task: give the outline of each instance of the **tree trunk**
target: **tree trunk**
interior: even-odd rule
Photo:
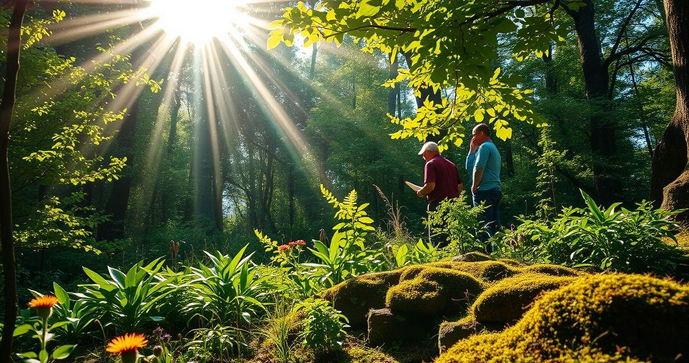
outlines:
[[[4,89],[0,111],[0,234],[2,249],[2,258],[4,277],[5,309],[3,322],[4,326],[0,348],[0,362],[7,363],[12,362],[13,335],[18,308],[17,299],[16,264],[12,231],[12,194],[8,155],[9,139],[9,132],[13,114],[16,97],[17,78],[20,66],[21,30],[27,4],[27,0],[16,0],[11,18],[7,40],[8,45],[6,73]]]
[[[610,169],[610,161],[617,153],[616,140],[616,128],[605,115],[610,107],[607,99],[609,84],[609,75],[607,67],[601,58],[600,45],[595,27],[594,7],[591,0],[584,0],[586,5],[575,11],[566,8],[568,14],[573,18],[577,33],[587,98],[595,111],[589,117],[589,127],[593,157],[593,169],[596,194],[601,203],[609,205],[617,200],[617,195],[621,185],[618,177]]]
[[[666,22],[670,38],[676,86],[676,95],[677,101],[674,115],[664,134],[660,144],[656,147],[653,158],[651,184],[651,197],[657,206],[670,210],[689,208],[689,76],[689,12],[689,3],[685,0],[665,0],[665,6]],[[678,216],[678,220],[684,224],[689,224],[689,212],[685,212]]]
[[[388,112],[391,116],[395,116],[398,95],[400,91],[400,86],[398,83],[395,87],[390,89],[388,95]],[[389,67],[389,72],[388,79],[394,79],[398,77],[399,71],[398,72],[399,67],[399,63],[396,59]]]

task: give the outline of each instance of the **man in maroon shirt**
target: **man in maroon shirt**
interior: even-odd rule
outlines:
[[[426,162],[424,170],[424,186],[416,192],[419,197],[428,197],[428,203],[427,210],[432,212],[436,210],[440,202],[446,199],[459,197],[460,192],[463,188],[456,165],[447,159],[440,155],[439,148],[435,142],[426,142],[418,154],[423,156]],[[429,229],[429,240],[430,238],[430,227]]]

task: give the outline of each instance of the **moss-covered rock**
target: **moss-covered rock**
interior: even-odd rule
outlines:
[[[465,312],[467,308],[483,290],[481,282],[469,274],[444,268],[419,266],[415,268],[410,268],[402,274],[401,283],[388,291],[386,306],[397,312],[431,315],[438,315],[446,313],[456,313]],[[410,276],[415,276],[411,279],[404,280]]]
[[[467,273],[478,279],[488,282],[495,282],[514,275],[518,273],[518,270],[502,262],[494,261],[481,261],[477,262],[458,262],[452,263],[451,268],[455,270]]]
[[[399,282],[403,282],[404,281],[413,279],[417,277],[419,273],[428,267],[427,265],[416,265],[412,266],[409,266],[402,269],[401,272]]]
[[[470,253],[463,254],[452,258],[451,261],[456,262],[476,262],[494,260],[493,258],[488,255],[484,253],[478,252],[468,252]]]
[[[377,309],[369,311],[368,322],[368,340],[370,345],[375,347],[382,346],[392,346],[395,342],[408,341],[416,341],[426,339],[434,333],[435,322],[433,318],[425,316],[412,315],[393,312],[391,309],[386,308],[384,309]]]
[[[527,273],[538,273],[546,275],[555,276],[565,276],[574,277],[583,275],[584,273],[571,268],[566,267],[558,265],[538,264],[524,267],[520,270]]]
[[[461,340],[482,332],[490,332],[501,331],[505,326],[501,324],[482,324],[476,321],[473,316],[468,316],[458,321],[444,322],[440,325],[438,336],[438,348],[441,353],[445,352],[448,348],[452,346]]]
[[[436,362],[501,361],[672,361],[689,358],[689,286],[645,276],[617,274],[583,276],[569,285],[545,294],[517,324],[501,333],[477,335],[459,342],[438,358]]]
[[[442,287],[437,282],[415,278],[415,279],[403,281],[389,289],[386,297],[385,306],[396,312],[400,313],[417,314],[429,316],[433,316],[438,315],[444,312],[447,306],[447,298],[441,293]]]
[[[372,309],[385,307],[386,295],[389,288],[398,283],[401,271],[393,271],[391,272],[379,273],[363,275],[353,278],[331,288],[322,293],[322,298],[332,302],[335,308],[341,311],[348,319],[351,326],[355,328],[362,328],[366,326],[366,322],[368,311]]]
[[[499,259],[495,260],[504,263],[509,266],[514,267],[522,267],[527,266],[522,262],[517,260],[511,259]]]
[[[553,290],[572,282],[575,278],[567,277],[549,276],[540,274],[524,273],[513,277],[505,279],[497,283],[485,291],[474,303],[472,307],[472,312],[478,322],[485,323],[509,323],[520,319],[538,295],[545,291]]]

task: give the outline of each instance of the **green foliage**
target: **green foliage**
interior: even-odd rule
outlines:
[[[250,321],[266,308],[264,304],[269,276],[259,276],[251,261],[252,254],[244,256],[247,245],[234,256],[230,257],[217,251],[215,255],[205,252],[211,263],[209,267],[202,262],[183,274],[181,279],[186,287],[186,295],[190,301],[181,310],[192,316],[200,316],[212,324],[226,325],[231,324],[238,329]]]
[[[645,272],[672,273],[675,267],[674,259],[681,255],[677,248],[664,242],[664,238],[674,239],[674,233],[678,227],[671,218],[677,213],[653,208],[649,202],[639,203],[634,211],[619,207],[618,202],[605,209],[601,208],[582,190],[582,195],[586,203],[587,208],[564,208],[563,212],[550,223],[539,220],[523,219],[520,226],[503,237],[500,248],[500,253],[505,256],[520,257],[540,262],[562,264],[568,266],[586,266],[604,270],[624,272]]]
[[[45,307],[36,308],[37,318],[34,323],[29,323],[20,325],[15,328],[14,335],[16,337],[27,333],[31,333],[33,338],[38,340],[40,348],[37,353],[31,352],[17,353],[18,357],[29,363],[46,363],[50,361],[63,360],[68,358],[72,353],[77,345],[63,345],[55,347],[51,354],[48,350],[48,345],[56,335],[50,332],[70,324],[70,320],[62,319],[49,319],[53,316],[54,307],[47,308]],[[34,291],[30,292],[36,297],[44,296]],[[53,323],[49,323],[50,320],[58,320]],[[44,311],[37,311],[40,309]]]
[[[213,361],[213,360],[226,361],[231,361],[240,345],[238,341],[239,332],[236,327],[219,325],[212,325],[214,326],[194,329],[192,339],[185,345],[186,349],[185,356],[188,360]]]
[[[274,362],[285,363],[290,363],[296,348],[295,340],[293,336],[298,329],[301,322],[299,318],[299,314],[290,307],[288,302],[283,298],[278,297],[267,317],[264,325],[260,331],[261,335],[265,338],[269,346],[269,351]]]
[[[35,249],[43,249],[58,246],[64,246],[100,254],[100,251],[92,246],[95,241],[93,230],[99,224],[106,220],[104,216],[96,211],[93,206],[81,206],[85,197],[84,193],[76,192],[67,198],[61,199],[55,196],[46,198],[43,203],[43,208],[38,210],[15,234],[16,241],[24,247]]]
[[[465,196],[463,191],[459,198],[451,199],[447,199],[441,202],[436,211],[429,212],[427,224],[430,224],[433,235],[447,235],[448,241],[447,251],[454,255],[485,249],[483,245],[476,235],[476,228],[481,225],[480,216],[486,208],[482,205],[474,207],[465,202]]]
[[[68,292],[63,289],[60,285],[54,282],[53,284],[55,296],[58,298],[59,303],[54,309],[55,313],[54,315],[58,320],[70,322],[62,326],[60,330],[56,333],[60,338],[66,341],[73,342],[78,341],[83,338],[91,324],[95,319],[94,309],[85,304],[84,301],[77,299],[73,301],[70,297]]]
[[[348,319],[326,301],[319,299],[309,299],[297,305],[296,309],[304,314],[303,329],[299,336],[302,340],[302,345],[318,352],[324,352],[337,350],[341,350],[346,336],[345,328],[348,328]]]
[[[139,331],[143,326],[151,322],[159,322],[163,320],[163,316],[158,316],[160,301],[174,291],[173,283],[177,277],[164,277],[161,271],[165,260],[157,259],[145,266],[142,261],[132,266],[126,274],[116,268],[108,267],[109,275],[105,277],[85,267],[83,269],[93,283],[82,285],[83,292],[75,294],[82,302],[84,306],[97,312],[105,326],[112,326],[119,332]]]
[[[517,90],[517,77],[501,75],[500,69],[495,70],[489,66],[498,56],[498,38],[508,34],[516,34],[518,40],[512,44],[509,52],[519,61],[534,55],[540,57],[548,53],[551,42],[563,40],[567,33],[567,29],[553,22],[553,14],[560,4],[544,0],[534,7],[513,3],[470,1],[459,4],[450,0],[423,1],[419,0],[407,1],[376,0],[370,1],[321,1],[314,9],[301,2],[294,7],[286,8],[282,18],[272,23],[268,47],[273,48],[281,42],[291,46],[297,33],[306,38],[306,45],[321,40],[341,44],[346,33],[367,42],[364,51],[378,49],[391,55],[391,60],[395,60],[398,52],[406,54],[410,62],[408,71],[401,71],[398,77],[386,84],[390,86],[406,79],[420,98],[422,90],[437,90],[452,87],[454,93],[438,104],[426,99],[414,118],[400,119],[392,117],[393,122],[403,127],[393,138],[417,137],[421,141],[429,135],[439,135],[442,128],[449,132],[440,142],[443,148],[452,143],[460,145],[464,134],[463,124],[467,121],[488,121],[494,124],[498,137],[505,139],[513,134],[507,120],[514,119],[532,122],[541,120],[533,112],[526,97],[530,92]],[[581,1],[567,1],[567,7],[574,9],[581,5]]]

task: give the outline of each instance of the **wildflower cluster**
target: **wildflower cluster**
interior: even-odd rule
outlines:
[[[292,248],[306,245],[306,242],[303,240],[298,240],[294,241],[291,241],[287,244],[285,244],[278,246],[278,252],[286,252],[291,250]]]

